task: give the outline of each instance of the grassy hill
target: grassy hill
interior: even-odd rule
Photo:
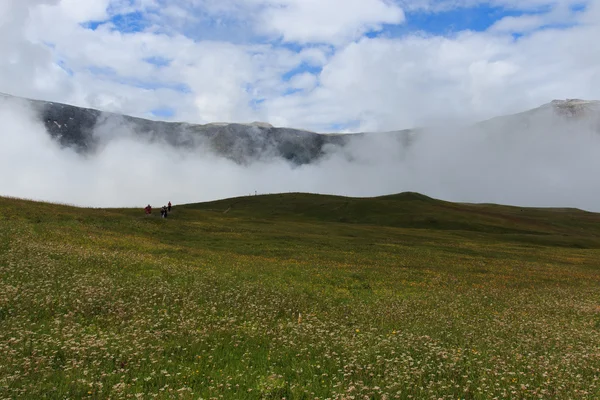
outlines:
[[[598,398],[600,369],[600,215],[571,209],[531,209],[493,205],[468,205],[443,202],[411,192],[393,196],[359,199],[301,194],[256,196],[177,206],[166,220],[157,215],[145,216],[142,209],[84,209],[0,197],[0,398],[82,398],[289,399]]]
[[[247,218],[283,218],[296,221],[334,222],[404,228],[439,230],[454,230],[506,234],[526,234],[579,237],[584,238],[600,236],[600,215],[574,209],[541,209],[512,207],[493,205],[458,204],[436,200],[420,194],[411,192],[394,195],[372,198],[350,198],[299,193],[245,197],[198,204],[186,205],[185,209],[224,212]]]

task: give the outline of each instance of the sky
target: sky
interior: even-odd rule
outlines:
[[[561,119],[551,108],[474,127],[469,123],[538,107],[560,98],[600,99],[600,0],[68,0],[0,0],[0,92],[152,119],[197,123],[262,121],[277,126],[324,132],[385,131],[424,126],[410,147],[402,146],[389,134],[352,137],[348,147],[328,149],[323,159],[297,167],[281,159],[268,159],[241,166],[202,147],[180,150],[140,139],[121,117],[113,116],[95,128],[93,134],[103,144],[95,154],[80,154],[53,141],[32,109],[12,98],[0,96],[0,169],[11,172],[0,175],[0,195],[81,205],[116,207],[190,203],[257,193],[306,192],[366,197],[412,191],[449,201],[537,206],[574,207],[600,212],[600,186],[592,184],[600,171],[600,103],[584,118]]]
[[[325,132],[385,131],[465,120],[474,121],[537,107],[554,99],[576,98],[600,99],[600,48],[596,43],[600,33],[600,0],[159,0],[1,0],[0,13],[0,92],[154,119],[199,123],[264,121],[275,125]]]

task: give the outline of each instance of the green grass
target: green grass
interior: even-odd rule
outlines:
[[[169,219],[143,216],[143,209],[83,209],[0,197],[0,399],[82,398],[287,399],[385,399],[600,398],[600,215],[576,210],[523,208],[447,203],[412,193],[386,197],[358,199],[300,194],[257,196],[175,207]]]

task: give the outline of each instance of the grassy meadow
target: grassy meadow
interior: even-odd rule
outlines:
[[[600,215],[569,209],[528,209],[490,205],[464,205],[438,201],[413,193],[369,199],[358,199],[300,194],[257,196],[175,207],[168,219],[161,219],[158,207],[149,218],[141,209],[83,209],[0,197],[0,399],[505,399],[600,399]]]

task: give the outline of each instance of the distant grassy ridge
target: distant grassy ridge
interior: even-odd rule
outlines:
[[[541,241],[550,245],[600,246],[600,215],[576,209],[529,208],[484,204],[459,204],[434,199],[418,193],[407,192],[394,195],[371,198],[356,198],[298,193],[251,196],[181,206],[185,209],[224,213],[235,217],[276,219],[304,220],[417,229],[466,231],[499,234],[503,234],[508,239],[531,241]],[[534,236],[541,236],[537,240]]]

